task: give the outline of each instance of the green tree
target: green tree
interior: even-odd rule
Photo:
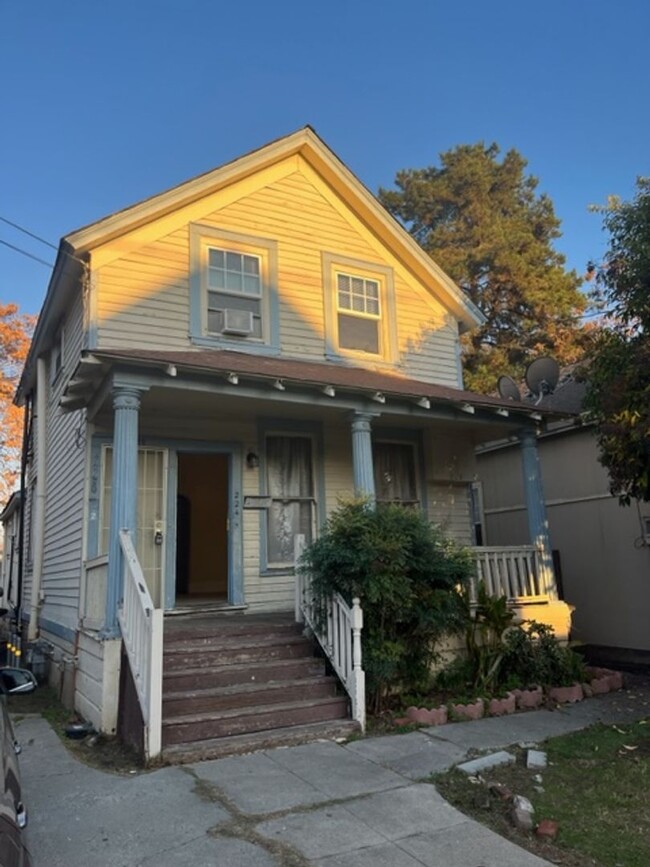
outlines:
[[[604,226],[610,235],[608,251],[602,268],[589,267],[595,275],[600,298],[608,308],[606,325],[596,333],[587,372],[589,384],[585,407],[596,424],[601,463],[608,469],[611,491],[628,505],[633,497],[646,501],[650,500],[650,178],[638,178],[635,196],[627,203],[613,196],[605,207],[597,209],[604,214]]]
[[[538,179],[525,174],[526,160],[514,149],[499,160],[500,147],[481,143],[459,146],[440,155],[440,166],[403,170],[396,175],[396,190],[379,189],[379,200],[402,222],[430,256],[460,285],[487,319],[483,326],[464,337],[464,362],[467,386],[478,391],[493,391],[500,373],[520,377],[528,360],[550,352],[561,364],[576,361],[581,356],[584,333],[579,319],[587,304],[575,272],[565,270],[565,258],[553,248],[553,241],[560,236],[560,224],[549,196],[536,194]]]

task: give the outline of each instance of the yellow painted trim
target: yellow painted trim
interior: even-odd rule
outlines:
[[[237,181],[226,188],[215,191],[179,209],[166,214],[107,242],[92,251],[92,264],[94,269],[102,268],[117,259],[125,257],[131,252],[170,234],[192,223],[197,222],[240,199],[253,194],[259,190],[296,172],[297,168],[297,156],[292,156],[255,174]]]

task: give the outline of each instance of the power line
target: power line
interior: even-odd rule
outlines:
[[[42,259],[10,243],[0,239],[0,244],[1,244],[31,259],[44,265],[49,268],[53,268],[53,264]]]
[[[58,250],[57,246],[28,230],[16,223],[4,217],[0,216],[0,221],[1,221],[8,225],[53,249]]]

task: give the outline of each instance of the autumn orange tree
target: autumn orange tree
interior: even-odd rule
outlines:
[[[0,304],[0,506],[5,504],[14,488],[20,471],[20,461],[24,410],[14,405],[13,398],[28,351],[35,322],[35,317],[20,313],[18,304],[10,303],[5,305]]]

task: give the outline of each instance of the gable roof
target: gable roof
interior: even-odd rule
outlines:
[[[383,207],[375,196],[325,143],[309,125],[301,129],[203,174],[72,232],[64,239],[80,256],[96,247],[256,173],[288,157],[299,154],[320,174],[350,208],[416,275],[454,315],[464,331],[484,322],[483,314],[444,271],[430,258],[397,220]]]
[[[309,125],[274,141],[205,173],[71,232],[61,240],[57,258],[15,399],[21,404],[32,387],[35,376],[35,359],[47,349],[52,339],[57,322],[67,307],[87,269],[89,254],[97,247],[258,172],[288,157],[299,154],[318,172],[341,199],[415,275],[441,303],[445,305],[458,321],[461,332],[483,324],[485,319],[482,313],[455,283],[422,249],[407,231],[380,203],[376,197],[339,158]]]

